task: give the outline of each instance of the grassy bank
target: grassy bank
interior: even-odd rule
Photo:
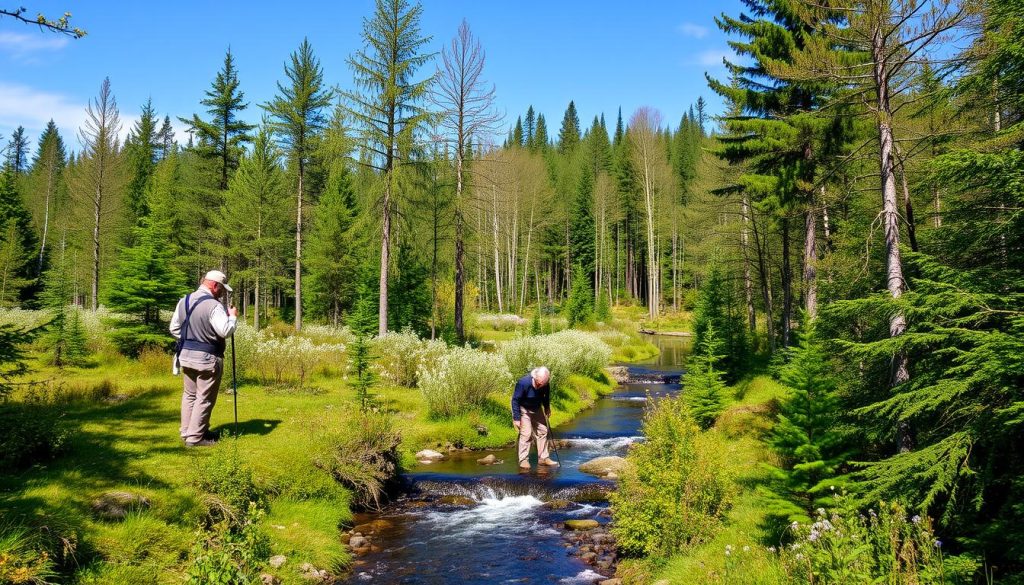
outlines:
[[[258,518],[258,531],[268,539],[270,553],[288,557],[281,569],[262,567],[288,583],[306,583],[299,569],[304,562],[332,572],[342,571],[351,560],[339,537],[339,528],[350,522],[354,493],[337,480],[363,472],[330,462],[343,456],[345,437],[357,434],[361,416],[356,394],[335,356],[317,365],[298,383],[257,382],[251,369],[238,394],[239,434],[210,449],[186,450],[177,436],[181,379],[170,376],[168,356],[151,352],[134,361],[105,350],[95,353],[87,367],[59,370],[46,365],[42,357],[33,358],[31,378],[47,388],[46,409],[61,412],[60,423],[69,433],[58,457],[0,477],[0,514],[7,525],[29,527],[35,545],[56,559],[60,583],[181,583],[196,557],[195,544],[210,536],[211,523],[238,480],[237,470],[250,479],[267,512]],[[411,462],[413,453],[422,448],[483,448],[508,445],[516,439],[508,412],[507,389],[492,393],[481,406],[448,418],[432,415],[422,390],[392,384],[381,378],[373,389],[377,410],[391,413],[392,426],[400,431],[402,461]],[[563,375],[552,399],[554,425],[569,421],[614,386],[601,372],[593,375]],[[147,500],[133,507],[124,519],[102,519],[93,506],[105,493],[125,491]],[[229,434],[233,429],[233,397],[222,390],[212,421],[213,428]]]

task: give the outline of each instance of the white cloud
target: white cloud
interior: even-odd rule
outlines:
[[[684,22],[675,29],[684,36],[700,39],[706,37],[710,30],[704,26],[688,22]]]
[[[692,65],[698,65],[706,67],[721,67],[723,64],[723,59],[726,58],[731,61],[735,60],[735,54],[731,49],[709,49],[700,52],[688,63]]]
[[[29,60],[38,53],[50,51],[59,51],[68,45],[69,41],[68,37],[63,35],[43,34],[28,34],[5,31],[0,33],[0,54],[6,55],[13,59],[20,60]]]
[[[63,94],[45,91],[27,86],[0,81],[0,138],[6,139],[17,126],[24,126],[31,136],[38,136],[45,127],[49,120],[53,120],[58,127],[68,149],[78,151],[81,147],[78,133],[87,118],[86,110],[87,104]],[[138,112],[130,112],[120,109],[120,136],[122,143],[139,117]]]

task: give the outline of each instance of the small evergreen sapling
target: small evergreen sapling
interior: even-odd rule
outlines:
[[[686,374],[683,379],[683,395],[693,417],[702,430],[706,430],[713,426],[718,416],[725,407],[726,387],[723,378],[723,372],[717,369],[717,364],[723,357],[719,354],[721,343],[713,324],[709,324],[702,340],[688,361]]]
[[[593,308],[594,308],[592,287],[585,270],[577,265],[574,275],[572,287],[570,294],[565,306],[565,311],[568,324],[570,328],[580,325],[587,325],[593,323]]]

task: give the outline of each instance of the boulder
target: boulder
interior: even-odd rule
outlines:
[[[621,473],[626,464],[626,460],[618,456],[601,456],[579,465],[579,471],[600,477],[615,473],[617,477]]]
[[[384,519],[377,519],[370,522],[358,525],[353,528],[352,533],[362,535],[369,535],[379,533],[394,526],[394,525],[391,521]]]
[[[284,565],[287,559],[284,555],[277,555],[269,558],[269,564],[272,568],[277,569]]]
[[[572,501],[561,499],[556,499],[546,502],[544,505],[545,508],[552,510],[561,510],[569,508],[574,505]]]
[[[455,495],[447,495],[440,498],[439,502],[443,504],[462,507],[470,507],[474,506],[478,503],[471,498],[465,496]]]
[[[444,459],[445,455],[437,451],[429,449],[425,449],[420,451],[415,454],[415,458],[421,462],[428,461],[435,461]]]
[[[597,554],[593,552],[588,552],[581,555],[580,558],[582,561],[588,564],[593,564],[593,563],[597,557]]]
[[[259,576],[261,585],[280,585],[280,580],[276,577],[268,573],[264,573]]]
[[[590,519],[576,519],[572,520],[566,520],[564,524],[565,528],[569,530],[586,530],[599,527],[600,525],[596,520]]]
[[[624,366],[611,366],[606,368],[606,371],[611,379],[615,380],[619,384],[627,384],[630,380],[628,367]]]
[[[490,454],[486,456],[477,460],[477,463],[484,465],[491,465],[495,464],[498,460],[494,454]]]
[[[125,491],[111,491],[103,494],[92,502],[91,507],[95,517],[105,520],[122,520],[131,512],[150,508],[150,500],[144,496]]]

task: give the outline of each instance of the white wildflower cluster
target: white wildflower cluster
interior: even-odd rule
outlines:
[[[40,310],[27,310],[15,308],[2,308],[0,311],[0,325],[12,326],[19,330],[29,330],[40,326],[46,323],[52,318],[48,311]]]
[[[528,321],[524,318],[514,314],[502,313],[496,314],[480,313],[475,315],[475,319],[478,326],[490,328],[496,331],[513,331],[526,326]]]
[[[412,330],[407,329],[400,332],[390,332],[373,340],[373,346],[375,357],[374,368],[380,377],[396,385],[412,388],[416,386],[418,373],[421,368],[433,366],[447,351],[447,345],[441,340],[421,340]]]
[[[345,345],[340,343],[315,343],[309,338],[302,336],[275,337],[240,324],[235,333],[236,353],[242,375],[257,378],[266,383],[272,382],[277,384],[294,383],[302,387],[310,376],[319,369],[344,363]]]
[[[432,363],[424,363],[418,372],[419,386],[427,402],[429,410],[433,416],[446,417],[457,415],[484,404],[492,393],[507,393],[513,379],[504,361],[500,356],[468,348],[453,347]]]
[[[305,337],[318,344],[342,344],[347,346],[355,340],[355,336],[347,326],[340,327],[328,325],[311,325],[303,324],[301,334],[301,336]]]
[[[553,381],[557,386],[559,381],[572,374],[595,376],[600,373],[610,358],[612,349],[596,335],[574,330],[565,330],[550,335],[527,337],[522,337],[502,344],[501,353],[510,371],[519,374],[541,365],[547,366],[552,371]]]

